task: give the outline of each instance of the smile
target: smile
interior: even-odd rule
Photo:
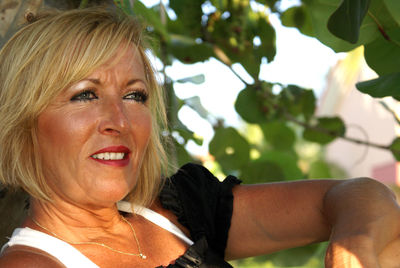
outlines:
[[[110,146],[112,147],[107,147],[100,150],[94,153],[90,158],[94,160],[99,163],[114,166],[118,166],[120,167],[128,165],[130,161],[130,152],[131,152],[127,147],[123,146]]]
[[[120,153],[108,152],[104,152],[106,153],[101,153],[93,155],[92,154],[92,158],[103,160],[120,160],[124,159],[125,155],[125,153]]]

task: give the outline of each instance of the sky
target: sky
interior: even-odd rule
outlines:
[[[282,26],[279,19],[273,13],[269,18],[276,31],[276,41],[277,53],[273,62],[261,64],[260,79],[271,82],[278,82],[284,84],[295,84],[305,88],[314,89],[316,94],[320,95],[325,85],[325,78],[329,70],[339,59],[343,58],[343,53],[337,54],[314,38],[304,36],[296,29]],[[200,74],[204,74],[205,82],[199,85],[188,83],[175,83],[174,88],[178,97],[182,99],[199,96],[204,107],[211,113],[213,118],[223,118],[226,125],[239,126],[242,121],[233,108],[237,94],[244,88],[244,84],[223,64],[213,58],[205,62],[188,65],[176,61],[166,71],[168,76],[175,80]],[[204,146],[198,146],[190,142],[187,147],[192,153],[203,155],[207,153],[209,140],[213,137],[212,126],[195,112],[189,108],[182,108],[179,114],[180,120],[193,131],[204,138]],[[251,79],[239,64],[232,66],[246,81],[251,82]],[[283,8],[299,3],[295,0],[282,0]],[[159,0],[146,0],[145,3],[150,6],[159,2]]]

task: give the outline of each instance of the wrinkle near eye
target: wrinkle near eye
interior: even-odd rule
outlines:
[[[148,95],[146,91],[142,89],[138,90],[136,90],[129,93],[124,96],[124,99],[133,100],[145,104],[148,98]]]
[[[98,98],[94,90],[88,90],[84,90],[74,95],[71,99],[71,101],[90,101]]]

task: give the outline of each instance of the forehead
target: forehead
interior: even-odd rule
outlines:
[[[140,50],[133,46],[130,46],[125,49],[120,48],[116,52],[111,58],[98,68],[93,71],[91,75],[115,75],[120,77],[124,75],[133,76],[136,78],[140,78],[146,81],[146,75],[145,68]]]

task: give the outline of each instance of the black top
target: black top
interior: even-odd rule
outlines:
[[[175,261],[175,263],[167,266],[169,268],[179,268],[183,267],[188,268],[196,267],[203,268],[223,268],[232,266],[224,260],[224,256],[231,219],[233,206],[233,201],[232,188],[242,181],[233,176],[228,176],[222,183],[205,168],[199,165],[193,164],[186,164],[178,170],[176,174],[167,179],[160,195],[160,200],[163,207],[171,211],[178,217],[178,221],[190,231],[191,238],[194,242],[182,256]]]

